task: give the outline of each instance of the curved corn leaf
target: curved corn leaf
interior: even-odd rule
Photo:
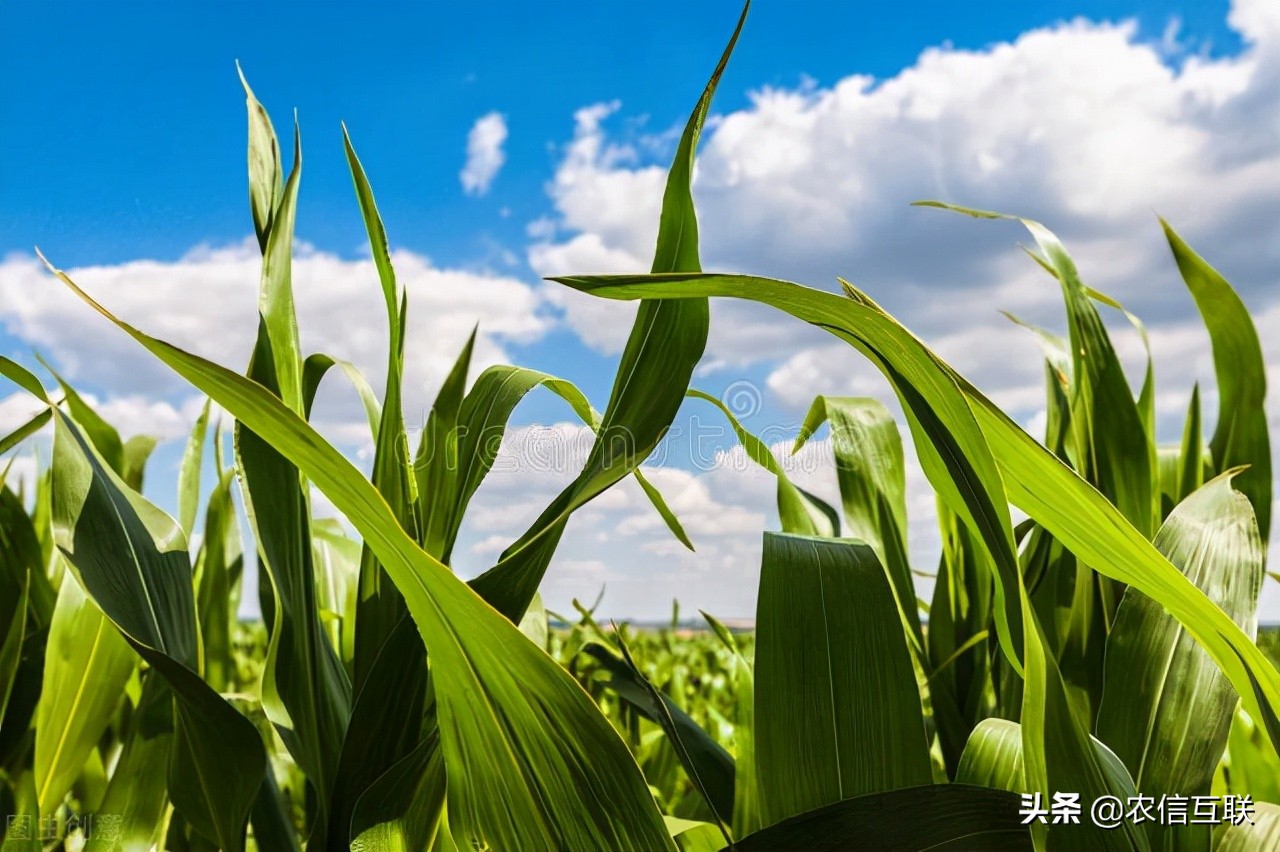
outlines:
[[[861,542],[765,533],[758,600],[754,703],[755,755],[763,818],[765,825],[844,799],[931,782],[932,774],[919,691],[892,589],[873,549]]]
[[[1237,709],[1228,738],[1228,749],[1224,759],[1225,777],[1229,791],[1239,794],[1250,794],[1259,801],[1280,803],[1280,757],[1266,748],[1265,735],[1243,709]]]
[[[4,718],[22,659],[23,646],[26,636],[28,609],[28,585],[24,583],[21,592],[15,601],[14,612],[4,633],[0,638],[0,719]]]
[[[637,766],[622,740],[568,674],[467,588],[450,571],[409,539],[373,486],[336,450],[260,384],[146,335],[113,317],[61,273],[57,273],[77,294],[170,367],[216,401],[249,430],[270,435],[275,447],[302,470],[356,528],[403,592],[431,658],[448,784],[449,824],[455,835],[501,848],[597,848],[655,850],[673,847]]]
[[[1214,773],[1225,748],[1237,701],[1235,690],[1193,638],[1155,601],[1132,589],[1125,594],[1107,642],[1105,686],[1096,733],[1113,748],[1131,770],[1139,790],[1158,799],[1163,795],[1208,796]],[[1263,572],[1263,551],[1249,498],[1231,488],[1231,471],[1212,480],[1177,506],[1155,537],[1154,545],[1249,635],[1256,634],[1256,613]],[[1199,848],[1192,835],[1199,832],[1207,841],[1207,827],[1167,828],[1154,823],[1150,826],[1153,843],[1159,843],[1166,833],[1185,835],[1180,841],[1170,837],[1165,848]]]
[[[228,850],[242,850],[248,813],[263,775],[266,758],[255,727],[203,681],[198,672],[200,656],[189,559],[182,547],[182,536],[177,524],[137,495],[125,490],[117,477],[101,461],[74,424],[57,411],[54,456],[55,479],[60,483],[53,500],[61,550],[87,591],[135,649],[169,683],[176,699],[176,724],[168,775],[169,795],[176,807],[199,832]]]
[[[38,802],[42,813],[51,815],[71,788],[119,707],[125,687],[139,659],[112,624],[74,580],[64,580],[60,587],[47,642],[41,699],[36,712],[36,734],[34,764]]]
[[[1025,777],[1023,762],[1023,735],[1020,723],[998,718],[990,718],[982,721],[975,728],[965,748],[956,779],[957,783],[1001,789],[1019,793],[1032,792]],[[1091,743],[1098,763],[1107,778],[1108,788],[1124,801],[1138,793],[1131,776],[1121,760],[1099,739],[1091,736]]]
[[[986,482],[1003,483],[1002,497],[1022,509],[1084,562],[1110,578],[1135,587],[1164,606],[1200,643],[1242,696],[1247,710],[1260,720],[1274,749],[1280,738],[1280,674],[1244,632],[1181,573],[1099,493],[1021,429],[981,393],[856,290],[847,299],[774,279],[729,275],[668,275],[664,276],[608,276],[555,279],[579,289],[609,298],[721,296],[742,298],[771,305],[826,330],[871,354],[908,404],[903,409],[918,406],[946,431],[917,436],[917,447],[929,478],[951,506],[958,502],[966,519],[974,518],[955,486],[937,476],[931,440],[938,439],[943,448],[958,449],[945,435],[959,436],[960,445],[981,459],[984,445],[1004,476]],[[956,406],[962,404],[981,432],[976,437]]]
[[[795,486],[790,480],[781,464],[762,440],[747,430],[723,401],[696,389],[689,389],[687,396],[705,401],[716,407],[726,417],[748,457],[777,479],[777,502],[780,526],[783,532],[834,538],[840,534],[838,517],[833,509],[819,498]]]
[[[304,413],[309,421],[314,400],[320,384],[331,368],[336,367],[345,375],[360,399],[370,427],[371,440],[376,441],[379,425],[382,415],[382,407],[363,373],[351,362],[341,359],[337,359],[323,353],[314,353],[305,359],[303,367],[303,391]]]
[[[197,516],[201,475],[211,402],[207,399],[191,431],[180,464],[178,482],[178,520],[184,535],[190,541]]]
[[[356,806],[350,827],[352,852],[411,852],[432,848],[432,837],[437,834],[443,815],[445,781],[443,760],[439,745],[438,730],[430,735],[368,787]]]
[[[1179,270],[1199,309],[1211,339],[1218,387],[1218,418],[1210,444],[1213,464],[1218,473],[1244,464],[1250,467],[1237,478],[1237,485],[1253,504],[1262,541],[1269,541],[1272,490],[1270,436],[1265,408],[1266,369],[1256,329],[1243,302],[1226,280],[1184,242],[1168,223],[1161,219],[1161,224]]]
[[[622,635],[615,630],[613,634],[619,644],[621,656],[598,642],[590,642],[581,650],[599,664],[610,676],[608,686],[641,715],[661,727],[694,785],[718,819],[726,825],[732,820],[734,797],[735,771],[733,758],[669,697],[654,686],[635,663]]]
[[[903,618],[911,633],[914,648],[923,648],[924,641],[917,608],[913,603],[916,596],[907,554],[907,532],[905,468],[901,438],[896,423],[886,407],[875,399],[819,396],[814,399],[792,450],[797,452],[823,423],[829,423],[847,537],[863,540],[874,549],[887,572]]]
[[[704,297],[675,300],[644,300],[640,303],[593,446],[582,472],[489,571],[474,581],[474,587],[497,609],[518,623],[541,579],[569,514],[635,470],[663,439],[682,402],[695,367],[704,350],[709,329],[709,304]],[[699,271],[697,220],[690,189],[696,147],[713,96],[749,11],[748,2],[722,55],[684,129],[666,181],[652,272]]]
[[[1093,301],[1097,297],[1122,310],[1119,304],[1083,285],[1074,263],[1057,236],[1039,222],[1005,214],[979,211],[939,202],[916,202],[916,206],[933,207],[982,218],[1016,219],[1029,231],[1043,255],[1035,259],[1060,282],[1066,305],[1073,366],[1072,409],[1085,454],[1080,474],[1099,489],[1147,538],[1154,534],[1158,507],[1154,441]],[[1143,389],[1148,405],[1153,404],[1152,391]]]
[[[84,852],[117,852],[121,849],[151,849],[160,839],[158,835],[165,810],[169,803],[164,774],[155,770],[168,761],[173,738],[173,696],[163,678],[154,671],[144,675],[141,693],[130,719],[122,750],[98,811],[119,817],[118,833],[91,832]],[[63,585],[77,586],[73,581]]]
[[[972,533],[955,514],[939,503],[938,514],[942,543],[942,551],[929,612],[929,626],[925,637],[929,660],[929,695],[940,746],[947,769],[953,776],[974,726],[991,713],[987,696],[991,675],[989,631],[992,597],[992,570],[985,552],[973,539]],[[1017,708],[1005,705],[1005,712],[1017,713]]]
[[[48,409],[42,409],[29,420],[8,434],[0,438],[0,454],[7,453],[29,437],[36,434],[48,424],[52,415]]]
[[[880,852],[918,852],[925,849],[940,852],[1030,852],[1034,848],[1029,830],[1021,822],[1019,797],[1009,792],[955,784],[912,787],[849,799],[789,818],[738,841],[722,852],[762,852],[784,849],[808,850],[812,852],[842,852],[849,849],[874,849]]]
[[[1238,824],[1233,823],[1224,827],[1218,836],[1213,852],[1270,852],[1280,847],[1280,805],[1264,802],[1257,802],[1254,806],[1253,816],[1244,819]]]
[[[242,543],[232,493],[235,470],[227,469],[209,495],[201,546],[195,565],[196,598],[204,656],[205,679],[218,691],[227,691],[235,673],[235,658],[232,643],[232,628],[237,619],[240,597],[240,583],[244,565]]]

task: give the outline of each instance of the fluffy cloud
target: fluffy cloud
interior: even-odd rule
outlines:
[[[1034,31],[981,51],[930,48],[909,68],[884,81],[853,74],[827,88],[763,89],[753,93],[751,107],[723,116],[706,136],[695,182],[707,268],[743,269],[828,287],[836,275],[848,276],[921,331],[935,335],[983,317],[991,325],[997,306],[1048,319],[1057,308],[1052,282],[1023,274],[1025,261],[1008,248],[1022,236],[1012,223],[978,223],[906,206],[912,200],[935,197],[1034,216],[1058,230],[1078,257],[1087,278],[1154,320],[1186,313],[1190,303],[1180,291],[1151,210],[1159,210],[1221,266],[1250,298],[1262,299],[1280,261],[1276,223],[1280,209],[1280,125],[1256,120],[1259,110],[1280,100],[1280,51],[1274,3],[1239,0],[1230,19],[1248,45],[1240,56],[1222,59],[1187,58],[1175,68],[1139,37],[1134,23],[1096,24],[1080,20]],[[664,168],[638,163],[638,147],[609,140],[601,123],[618,104],[583,109],[550,191],[560,216],[561,239],[542,239],[530,248],[529,261],[541,273],[639,270],[652,250]],[[792,355],[795,337],[724,321],[734,334],[713,336],[710,357],[737,364]],[[598,314],[577,323],[589,343],[603,338]]]
[[[236,369],[247,363],[256,331],[257,292],[260,263],[255,242],[233,246],[196,249],[174,262],[139,260],[117,265],[68,269],[69,276],[116,314],[152,335]],[[406,413],[411,423],[420,423],[432,395],[476,323],[480,322],[474,357],[479,367],[506,360],[504,344],[534,342],[551,324],[537,291],[517,278],[438,268],[421,255],[397,250],[392,260],[410,301],[406,370]],[[71,380],[110,390],[114,405],[139,407],[146,400],[167,399],[180,404],[191,392],[173,373],[77,299],[29,256],[13,255],[0,262],[0,326],[16,339],[49,355]],[[293,266],[303,353],[319,351],[356,363],[377,388],[384,379],[387,339],[385,309],[372,260],[349,260],[303,247]],[[359,421],[351,402],[355,397],[335,380],[322,388],[316,414],[337,438],[354,439]],[[168,434],[175,427],[169,412],[155,408],[138,412],[153,424],[144,431]]]
[[[1255,315],[1274,387],[1280,382],[1280,301],[1274,287],[1280,268],[1280,123],[1270,120],[1280,102],[1280,6],[1266,0],[1234,0],[1228,20],[1245,44],[1239,55],[1217,58],[1187,54],[1174,27],[1152,39],[1133,23],[1063,22],[975,52],[931,47],[910,67],[885,80],[853,74],[826,86],[766,87],[753,93],[749,107],[712,119],[705,134],[694,180],[705,268],[749,271],[833,289],[836,275],[856,282],[1029,428],[1043,428],[1043,373],[1036,340],[998,314],[1000,308],[1056,330],[1064,327],[1059,287],[1016,249],[1029,238],[1014,222],[980,222],[908,205],[931,197],[1043,220],[1065,240],[1088,283],[1115,296],[1148,322],[1156,358],[1161,437],[1176,439],[1192,383],[1199,380],[1210,420],[1216,403],[1208,338],[1172,261],[1152,211],[1160,213],[1234,283]],[[539,274],[643,271],[652,252],[666,163],[646,156],[649,147],[607,126],[620,103],[582,108],[549,192],[557,214],[532,227],[528,261]],[[892,397],[880,375],[849,347],[813,330],[746,303],[716,302],[704,371],[726,368],[759,379],[785,411],[799,412],[818,392]],[[554,289],[551,295],[584,342],[607,354],[619,351],[630,323],[629,307]],[[912,475],[913,552],[922,566],[937,552],[929,490],[917,472]],[[772,496],[768,480],[730,490],[716,470],[702,475],[709,498],[764,512]],[[1104,310],[1122,358],[1137,377],[1145,354],[1138,337],[1119,314]],[[1280,618],[1280,597],[1269,583],[1266,612]],[[1272,393],[1272,426],[1280,426],[1280,409]]]
[[[467,195],[482,195],[486,193],[505,161],[503,146],[509,134],[505,119],[500,113],[492,112],[477,120],[469,132],[466,146],[467,156],[465,164],[458,176]]]

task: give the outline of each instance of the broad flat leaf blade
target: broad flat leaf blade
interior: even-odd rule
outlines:
[[[806,850],[810,852],[843,852],[850,849],[874,849],[878,852],[918,852],[925,849],[935,852],[1032,852],[1032,836],[1019,815],[1020,798],[1012,793],[957,784],[921,786],[868,795],[835,803],[788,819],[735,842],[733,852],[762,852],[785,849]]]
[[[1158,799],[1163,795],[1208,796],[1214,773],[1225,747],[1239,696],[1208,655],[1164,608],[1138,591],[1130,590],[1125,595],[1108,639],[1103,700],[1097,723],[1097,734],[1114,749],[1132,771],[1139,790]],[[1257,603],[1263,577],[1263,550],[1249,498],[1232,488],[1230,472],[1212,480],[1177,506],[1156,536],[1154,545],[1250,636],[1256,633]],[[1180,841],[1170,836],[1171,848],[1192,848],[1189,830],[1151,828],[1152,840],[1159,841],[1166,833],[1187,835]]]
[[[1229,825],[1222,829],[1218,837],[1214,852],[1270,852],[1280,847],[1280,805],[1264,802],[1257,802],[1254,807],[1254,814],[1249,821]]]
[[[756,766],[765,825],[838,801],[872,793],[930,783],[932,776],[920,697],[905,637],[889,581],[872,548],[859,542],[765,533],[757,609],[754,718]]]
[[[36,712],[36,737],[34,761],[37,795],[42,813],[52,814],[70,789],[119,707],[125,686],[137,664],[137,655],[74,579],[65,577],[59,590],[46,650],[41,699]]]
[[[177,723],[169,773],[169,791],[174,804],[200,832],[227,849],[242,850],[248,812],[265,768],[265,756],[255,728],[201,679],[197,672],[199,652],[189,559],[185,550],[162,550],[134,503],[141,505],[141,497],[129,498],[118,478],[99,459],[73,423],[58,412],[54,453],[55,484],[54,506],[61,550],[86,590],[132,645],[168,682],[176,697]],[[153,508],[149,523],[159,526],[164,516]],[[167,519],[173,538],[182,539],[176,523]]]
[[[797,450],[822,423],[829,422],[847,537],[861,540],[872,546],[889,576],[904,620],[913,634],[915,644],[922,645],[923,640],[907,548],[907,524],[905,490],[905,467],[902,443],[896,422],[883,404],[873,399],[819,396],[814,400],[796,443]]]

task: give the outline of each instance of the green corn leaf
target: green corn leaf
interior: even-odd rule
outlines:
[[[1019,797],[1008,792],[954,784],[915,787],[855,797],[798,815],[743,838],[721,852],[761,852],[784,849],[808,850],[812,852],[842,852],[849,849],[874,849],[880,852],[917,852],[921,850],[980,852],[1030,852],[1034,848],[1029,830],[1021,824]]]
[[[398,283],[391,263],[387,236],[367,178],[344,126],[343,131],[344,149],[385,302],[389,336],[386,377],[379,424],[376,434],[372,481],[401,524],[412,537],[418,539],[414,509],[416,481],[413,476],[403,411],[402,392],[407,301],[403,288]],[[394,627],[408,613],[403,598],[378,564],[371,550],[366,546],[362,554],[356,619],[357,629],[354,683],[361,688],[368,671]]]
[[[46,401],[47,395],[41,382],[34,374],[8,357],[0,356],[0,374],[7,378],[42,402]]]
[[[752,661],[747,659],[739,642],[724,624],[705,612],[700,612],[725,647],[733,654],[732,687],[735,699],[734,738],[735,777],[732,832],[735,837],[744,837],[762,827],[761,805],[755,755],[754,690],[754,670]]]
[[[198,674],[200,655],[189,560],[179,526],[161,512],[125,487],[101,461],[75,425],[59,412],[55,418],[54,478],[61,483],[53,501],[61,550],[86,590],[134,648],[169,683],[176,699],[176,725],[168,775],[169,794],[175,806],[199,832],[229,850],[242,850],[248,813],[264,770],[265,756],[254,726],[209,687]]]
[[[449,791],[449,824],[456,835],[501,848],[550,847],[554,848],[669,849],[673,846],[627,746],[568,674],[461,583],[450,571],[410,541],[372,485],[336,450],[260,384],[148,336],[114,318],[60,272],[57,276],[121,329],[215,401],[250,430],[270,435],[274,445],[305,473],[356,528],[402,591],[431,657]]]
[[[780,525],[783,532],[815,536],[834,537],[840,534],[838,517],[833,509],[823,501],[795,486],[790,480],[781,464],[767,445],[744,427],[723,401],[696,389],[691,389],[686,393],[689,397],[705,401],[713,405],[726,417],[748,457],[777,479],[777,503]]]
[[[1115,796],[1124,801],[1132,792],[1134,783],[1116,771],[1115,762],[1100,752],[1089,733],[1087,716],[1073,704],[1057,663],[1047,651],[1041,629],[1031,612],[1029,601],[1023,600],[1027,623],[1024,664],[1026,674],[1020,718],[1024,780],[1030,793],[1040,792],[1045,802],[1051,802],[1055,792],[1079,793],[1081,803],[1091,803],[1103,795]],[[1130,822],[1124,822],[1115,830],[1105,829],[1082,817],[1079,824],[1052,825],[1048,830],[1047,850],[1145,850],[1147,846],[1143,829]],[[1037,824],[1032,830],[1042,834],[1046,827]]]
[[[373,785],[407,759],[420,745],[428,696],[431,689],[423,643],[412,619],[407,612],[384,642],[355,698],[339,761],[331,807],[329,837],[335,840],[352,838],[353,816],[364,797],[373,795]],[[409,762],[400,767],[395,777],[412,790],[417,788],[416,779],[408,779],[407,772],[416,764]],[[378,809],[378,814],[399,813],[391,803]],[[404,808],[409,807],[417,798],[405,799]],[[433,713],[426,728],[434,728]],[[426,769],[426,755],[420,766]],[[438,798],[444,795],[441,787]]]
[[[437,732],[434,732],[370,786],[357,805],[351,826],[353,852],[413,852],[424,849],[434,849],[433,838],[438,836],[444,814],[444,766]]]
[[[771,305],[825,329],[859,349],[885,373],[904,406],[924,471],[945,503],[975,531],[997,570],[995,615],[1001,646],[1016,666],[1021,654],[1021,608],[1018,603],[1021,575],[1014,549],[1012,526],[996,466],[970,408],[951,374],[922,343],[862,294],[850,288],[846,298],[781,281],[749,276],[679,274],[675,275],[570,277],[553,279],[583,291],[608,298],[631,299],[657,295],[663,298],[717,296],[734,296]]]
[[[207,399],[193,427],[180,463],[178,482],[178,520],[185,536],[190,540],[197,516],[201,476],[211,401]]]
[[[321,382],[331,368],[336,367],[345,375],[357,393],[365,412],[370,428],[371,440],[376,441],[382,408],[372,388],[363,374],[353,363],[321,353],[314,353],[305,359],[303,367],[303,396],[305,417],[309,420],[315,397]]]
[[[283,185],[281,155],[276,135],[267,112],[254,95],[238,62],[237,70],[246,95],[249,131],[248,144],[248,163],[251,210],[261,251],[266,252],[268,240],[284,189]]]
[[[516,404],[533,388],[544,387],[564,399],[584,423],[600,434],[602,421],[578,388],[568,381],[526,368],[499,365],[484,371],[459,407],[456,440],[446,444],[446,452],[457,452],[446,465],[451,471],[441,479],[446,483],[452,482],[452,497],[436,498],[436,510],[445,516],[440,527],[428,519],[428,546],[438,542],[448,563],[468,503],[490,469],[496,457],[499,439]],[[562,535],[570,514],[596,494],[584,497],[574,483],[557,497],[522,537],[504,552],[496,565],[470,582],[473,588],[493,606],[517,623],[532,599]],[[687,546],[691,546],[679,522],[656,488],[644,478],[638,466],[631,470],[648,498],[673,534]],[[444,487],[424,482],[423,489]],[[429,462],[427,469],[434,471],[436,467]]]
[[[1198,307],[1210,336],[1218,386],[1218,418],[1210,444],[1212,459],[1217,473],[1243,465],[1250,467],[1237,478],[1237,486],[1250,500],[1254,508],[1262,541],[1269,541],[1272,484],[1271,473],[1270,437],[1265,407],[1266,369],[1256,329],[1243,302],[1225,279],[1183,241],[1166,221],[1160,221],[1180,272]]]
[[[946,450],[957,447],[946,435],[960,436],[961,445],[981,459],[984,444],[1003,475],[987,481],[1003,499],[1022,509],[1086,563],[1112,579],[1135,587],[1161,604],[1194,636],[1240,693],[1248,711],[1260,720],[1274,748],[1280,739],[1280,675],[1249,637],[1162,555],[1100,494],[1026,433],[975,388],[861,294],[851,299],[772,279],[727,275],[671,275],[663,276],[609,276],[557,279],[583,291],[610,298],[725,296],[763,302],[823,328],[872,354],[906,402],[904,410],[916,406],[946,429],[917,435],[917,448],[932,483],[966,521],[975,517],[956,486],[939,477],[933,440]],[[975,418],[980,432],[976,437],[957,406]],[[1002,630],[999,614],[1004,602],[997,585],[997,626]],[[1016,591],[1021,575],[1004,585]]]
[[[656,688],[635,663],[620,633],[614,632],[621,651],[621,656],[597,642],[589,643],[582,649],[610,675],[609,688],[643,716],[661,727],[675,750],[685,770],[708,805],[721,822],[727,825],[732,819],[734,800],[735,772],[733,758],[668,696]]]
[[[158,443],[158,439],[153,436],[143,435],[136,435],[126,441],[123,448],[122,479],[129,488],[141,492],[144,485],[144,476],[146,464]]]
[[[1113,748],[1131,770],[1139,790],[1158,799],[1161,795],[1209,795],[1215,769],[1224,752],[1237,701],[1235,690],[1193,638],[1156,602],[1132,589],[1125,594],[1107,642],[1105,686],[1096,733]],[[1212,480],[1177,506],[1156,536],[1154,545],[1249,635],[1256,634],[1256,614],[1263,573],[1263,551],[1249,498],[1231,488],[1231,471]],[[1207,827],[1195,826],[1164,831],[1155,823],[1150,830],[1154,844],[1171,834],[1165,848],[1199,848],[1207,838]]]
[[[263,708],[315,791],[308,814],[314,842],[323,846],[329,796],[350,711],[350,684],[321,624],[316,599],[308,496],[300,472],[262,437],[236,423],[235,440],[245,506],[258,547],[261,606],[269,637],[261,688]],[[294,125],[294,162],[282,190],[278,191],[279,169],[266,164],[279,157],[269,120],[246,85],[250,106],[250,194],[262,249],[258,333],[247,376],[280,398],[289,409],[301,415],[305,409],[303,372],[292,282],[292,251],[302,159],[299,129]],[[276,202],[264,231],[258,204],[269,197]]]
[[[227,691],[235,671],[234,650],[232,646],[232,626],[238,618],[237,613],[240,598],[239,587],[244,564],[241,538],[232,493],[235,471],[227,469],[211,493],[206,512],[202,545],[196,561],[196,597],[203,647],[206,680],[218,691]]]
[[[26,636],[28,609],[28,586],[24,584],[14,606],[14,613],[10,618],[6,631],[0,638],[0,719],[4,718],[22,659],[23,646]]]
[[[354,684],[361,701],[353,709],[340,750],[347,777],[337,782],[330,818],[332,831],[345,841],[349,835],[351,813],[364,786],[376,780],[410,752],[418,742],[422,721],[422,705],[428,685],[426,651],[414,629],[396,627],[407,620],[409,611],[403,596],[367,543],[362,547],[355,607]],[[416,509],[418,495],[404,417],[402,387],[408,299],[394,272],[385,228],[366,174],[343,125],[344,150],[384,300],[388,335],[386,374],[378,425],[375,431],[372,483],[404,530],[416,541],[422,540]],[[394,652],[401,672],[388,674],[385,663],[376,678],[377,661]],[[365,741],[373,735],[382,738],[378,747],[368,748]]]
[[[117,430],[106,421],[57,373],[45,361],[40,362],[53,374],[64,395],[64,404],[71,415],[82,428],[86,435],[114,472],[124,477],[125,471],[124,444]]]
[[[73,579],[61,584],[48,638],[41,699],[37,709],[34,766],[40,812],[50,814],[62,802],[114,716],[123,696],[124,688],[136,666],[138,658],[113,625]]]
[[[925,638],[929,659],[929,694],[939,741],[947,770],[953,775],[974,725],[991,713],[987,697],[991,669],[987,626],[991,623],[992,571],[983,551],[968,528],[940,502],[938,512],[943,549],[929,612],[929,627]],[[1004,712],[1017,712],[1017,707],[1006,707]]]
[[[910,631],[914,648],[921,649],[924,643],[907,552],[907,523],[905,493],[905,466],[901,439],[896,422],[884,405],[874,399],[818,396],[813,402],[795,443],[795,451],[799,450],[822,423],[829,422],[847,537],[858,539],[872,546],[888,574],[905,623]]]
[[[155,769],[168,763],[173,737],[173,696],[163,678],[153,671],[144,676],[141,693],[131,716],[119,759],[97,812],[119,817],[118,832],[113,836],[105,832],[90,833],[84,852],[115,852],[120,849],[149,849],[160,840],[157,836],[168,801],[165,775]],[[69,581],[64,586],[78,584]]]
[[[624,349],[609,401],[583,471],[504,555],[499,563],[475,581],[475,588],[496,608],[517,623],[542,578],[569,514],[635,470],[663,439],[682,402],[695,367],[704,350],[709,329],[709,303],[703,297],[674,300],[642,300]],[[750,9],[746,4],[728,44],[686,124],[669,171],[663,200],[652,272],[699,271],[698,230],[691,189],[695,150],[716,88]]]
[[[1231,824],[1224,827],[1218,835],[1214,848],[1215,852],[1270,852],[1280,847],[1280,805],[1264,802],[1257,802],[1254,807],[1254,815],[1239,824]]]
[[[1237,709],[1228,739],[1228,750],[1224,760],[1225,775],[1228,789],[1235,794],[1252,794],[1256,800],[1280,803],[1280,757],[1266,748],[1265,735],[1248,715],[1242,709]]]
[[[8,434],[0,438],[0,455],[8,452],[20,444],[29,437],[36,434],[48,424],[52,415],[48,409],[42,409],[29,420]]]
[[[1154,442],[1139,404],[1136,400],[1093,301],[1097,297],[1122,310],[1120,305],[1084,285],[1074,263],[1057,236],[1038,222],[1004,214],[977,211],[933,201],[916,203],[920,206],[935,207],[982,218],[1000,218],[1018,220],[1030,233],[1043,255],[1036,260],[1060,282],[1067,310],[1073,367],[1073,417],[1083,436],[1084,464],[1079,473],[1112,501],[1139,531],[1148,536],[1154,533],[1158,508]],[[1152,385],[1149,380],[1143,391],[1147,408],[1154,403]]]
[[[1198,382],[1194,387],[1185,423],[1179,458],[1177,490],[1173,495],[1173,501],[1176,505],[1203,485],[1205,463],[1201,421],[1199,387]]]
[[[929,783],[932,777],[920,697],[897,607],[887,576],[870,546],[852,541],[765,533],[758,600],[754,706],[755,756],[765,825],[844,799]]]

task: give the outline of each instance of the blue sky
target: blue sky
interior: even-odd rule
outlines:
[[[253,313],[254,262],[242,243],[251,230],[244,176],[244,101],[233,66],[237,59],[283,135],[296,108],[303,132],[300,298],[314,305],[310,341],[379,372],[376,289],[342,152],[339,122],[346,122],[368,172],[422,324],[410,408],[423,406],[472,321],[482,323],[482,360],[523,363],[572,379],[603,407],[627,318],[624,306],[587,304],[537,282],[552,272],[633,271],[647,265],[661,174],[678,130],[735,21],[736,2],[686,3],[305,4],[0,3],[0,351],[27,362],[38,347],[129,428],[162,432],[151,495],[164,506],[194,397],[54,290],[30,262],[33,244],[140,326],[238,366],[248,330],[228,331],[228,314]],[[706,266],[774,274],[828,287],[837,274],[858,281],[1033,429],[1039,416],[1037,351],[994,312],[1001,306],[1060,327],[1055,296],[1018,257],[1018,231],[906,208],[926,195],[1038,216],[1060,231],[1096,284],[1120,296],[1151,322],[1168,382],[1160,428],[1175,437],[1191,379],[1212,380],[1192,310],[1160,248],[1152,210],[1165,214],[1240,287],[1264,331],[1280,319],[1274,284],[1280,268],[1280,139],[1256,116],[1280,102],[1280,20],[1267,2],[1034,2],[851,4],[757,1],[716,100],[695,190],[702,211]],[[656,616],[678,590],[687,607],[750,615],[760,528],[773,524],[767,482],[723,456],[703,471],[675,441],[665,486],[690,516],[698,557],[673,551],[631,488],[575,521],[548,586],[557,606],[609,583],[605,609],[615,615]],[[750,384],[751,427],[783,441],[815,392],[890,395],[863,364],[811,332],[738,307],[720,308],[699,385],[716,394]],[[477,571],[527,523],[572,470],[570,451],[555,471],[494,473],[458,561]],[[461,178],[476,122],[490,115],[499,165],[469,194]],[[327,433],[361,459],[358,409],[338,389],[321,406]],[[916,477],[911,536],[925,568],[934,544],[929,495]],[[565,421],[563,405],[535,397],[516,416],[523,427]],[[816,457],[800,477],[822,491],[834,484]],[[689,408],[681,432],[714,427],[710,410]],[[0,428],[20,406],[0,388]],[[1117,326],[1120,350],[1136,357],[1136,342]]]

